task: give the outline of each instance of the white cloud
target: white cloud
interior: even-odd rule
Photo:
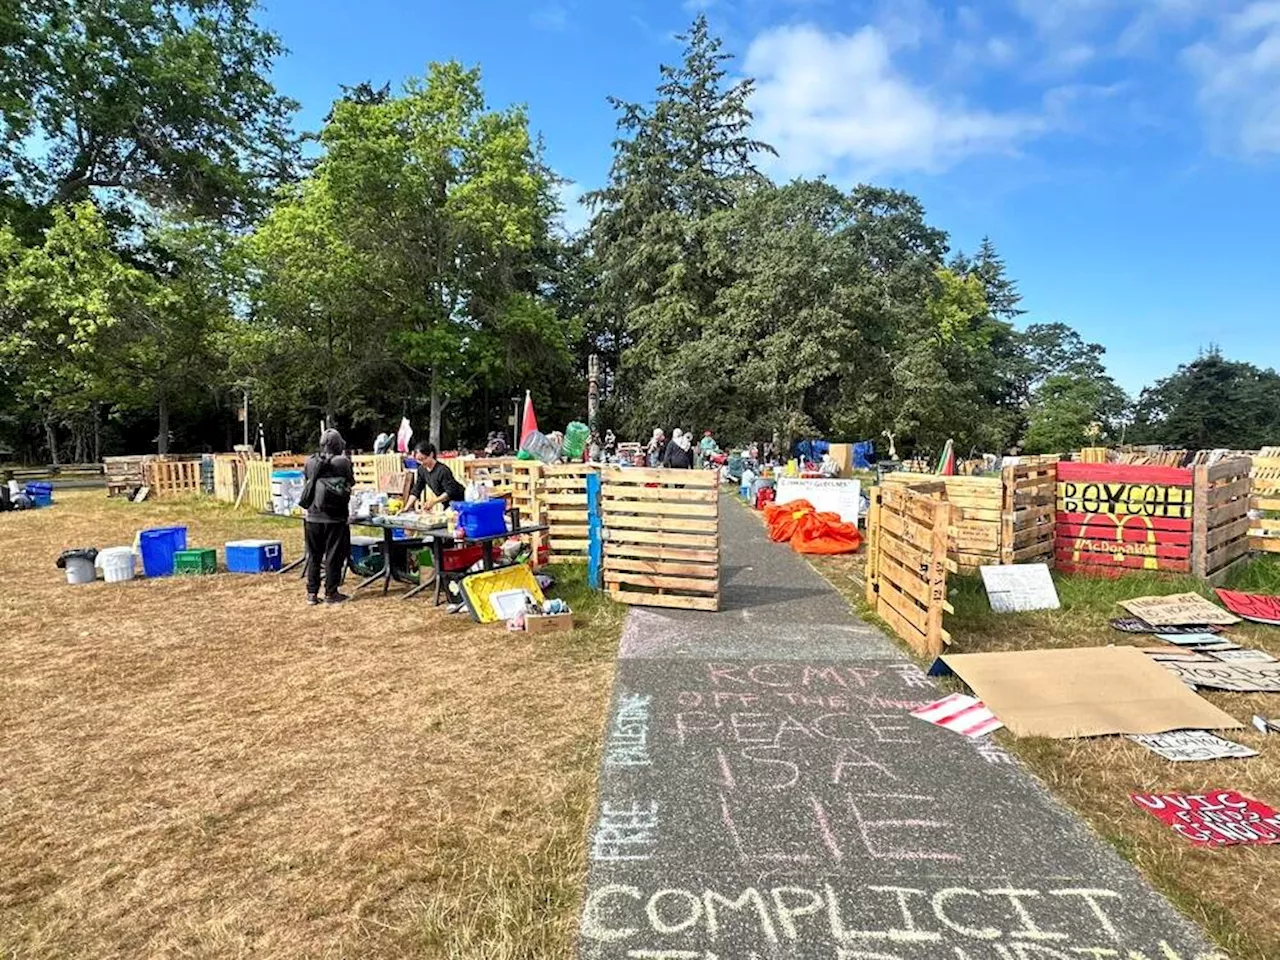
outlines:
[[[867,175],[884,170],[940,170],[974,154],[1009,152],[1045,128],[1038,117],[973,109],[957,101],[946,101],[910,80],[893,64],[891,42],[879,28],[869,25],[852,34],[826,33],[811,25],[771,28],[752,41],[744,61],[745,72],[758,80],[751,106],[757,118],[756,134],[779,150],[776,165],[787,175],[848,174]]]
[[[539,29],[556,32],[563,31],[568,25],[568,12],[564,6],[553,1],[534,10],[530,15],[530,21],[533,26]]]
[[[1216,36],[1196,43],[1184,50],[1183,59],[1199,83],[1197,99],[1215,148],[1223,152],[1257,156],[1280,153],[1280,0],[1256,0],[1224,20]]]

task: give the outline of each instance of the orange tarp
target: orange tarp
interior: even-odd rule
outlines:
[[[797,552],[808,554],[840,554],[854,552],[860,547],[861,537],[855,524],[842,522],[838,514],[831,512],[818,512],[809,501],[798,500],[779,505],[772,504],[763,508],[769,537],[776,542],[789,542]]]

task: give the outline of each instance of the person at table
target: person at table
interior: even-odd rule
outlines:
[[[424,441],[416,447],[416,458],[419,464],[414,484],[404,508],[406,512],[417,506],[428,510],[435,506],[460,502],[465,499],[465,489],[455,478],[448,467],[438,460],[436,446]]]
[[[349,513],[351,492],[355,482],[351,461],[345,454],[345,441],[337,429],[328,429],[322,434],[319,452],[309,457],[304,466],[304,531],[307,559],[306,565],[307,601],[309,605],[318,605],[322,569],[325,589],[324,603],[335,604],[348,600],[338,589],[350,551]]]

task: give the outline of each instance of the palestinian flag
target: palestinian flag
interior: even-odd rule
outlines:
[[[954,445],[953,440],[949,439],[945,445],[935,471],[936,475],[951,476],[955,475],[955,468]]]

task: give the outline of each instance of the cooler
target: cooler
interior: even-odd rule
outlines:
[[[283,567],[282,540],[244,540],[227,542],[224,546],[227,572],[244,573],[260,573],[278,571]]]

